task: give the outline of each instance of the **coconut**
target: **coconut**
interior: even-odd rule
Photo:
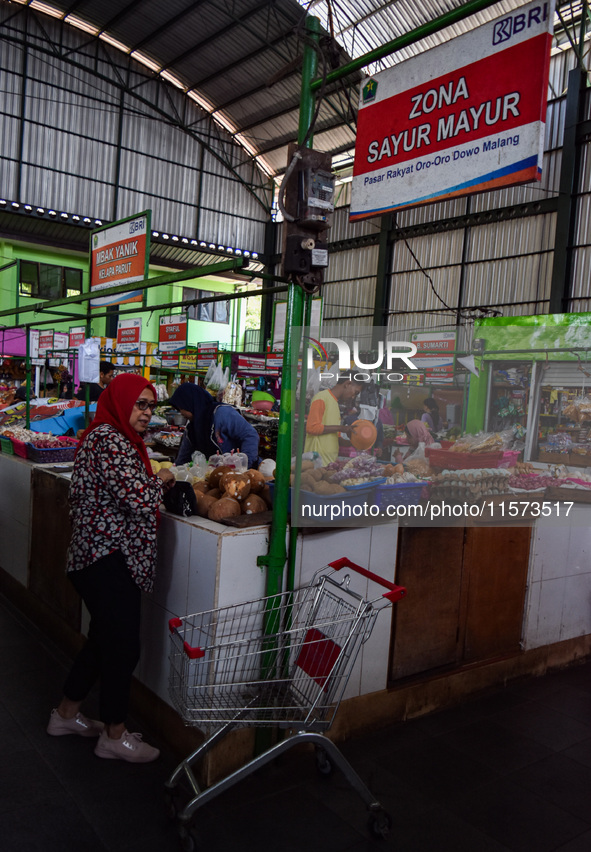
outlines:
[[[219,521],[231,517],[239,516],[241,513],[241,507],[237,500],[229,497],[224,497],[219,500],[215,501],[208,513],[208,518],[214,521]]]

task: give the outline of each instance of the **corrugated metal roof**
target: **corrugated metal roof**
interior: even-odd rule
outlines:
[[[27,40],[37,48],[28,52],[28,98],[36,101],[36,123],[24,139],[23,159],[31,158],[19,189],[37,203],[85,211],[92,196],[92,214],[107,219],[137,211],[140,201],[150,200],[156,226],[234,246],[262,249],[266,211],[262,210],[264,176],[251,165],[253,151],[272,172],[279,173],[286,167],[288,143],[297,138],[304,20],[307,12],[319,17],[324,28],[322,51],[328,67],[341,65],[466,3],[459,0],[311,0],[236,0],[223,4],[215,0],[122,0],[43,0],[61,14],[66,23],[28,7],[30,0],[0,0],[2,48],[10,69],[21,67],[23,29],[18,40],[18,21],[28,15]],[[532,201],[539,193],[556,192],[564,106],[561,96],[574,61],[570,50],[552,62],[549,106],[543,184],[512,188],[471,198],[472,211]],[[314,147],[347,157],[353,152],[360,73],[356,72],[343,84],[329,84],[324,91],[314,135]],[[393,65],[524,4],[522,0],[502,1],[365,68],[365,74]],[[15,120],[21,93],[17,74],[7,74],[3,99],[10,107],[1,118],[3,153],[9,155],[1,192],[16,191],[18,150]],[[466,214],[465,198],[398,213],[399,227]],[[345,215],[336,217],[331,240],[375,229],[375,222],[350,227]],[[580,15],[581,2],[558,0],[565,16]],[[126,98],[119,160],[116,152],[122,91]],[[142,98],[141,117],[129,106],[136,95]],[[115,169],[118,173],[117,203],[113,193]],[[246,145],[247,155],[232,141]],[[171,150],[179,169],[171,167]],[[233,180],[222,180],[231,168]],[[6,37],[10,27],[15,42]]]
[[[279,171],[286,166],[286,145],[297,137],[303,28],[306,11],[318,17],[326,31],[322,48],[326,56],[330,37],[337,52],[337,64],[342,65],[466,3],[458,0],[394,0],[330,0],[239,0],[223,4],[211,0],[170,0],[165,5],[158,0],[111,0],[99,4],[92,0],[45,0],[66,19],[64,35],[75,55],[82,52],[92,57],[92,43],[98,41],[104,48],[105,38],[116,39],[151,75],[172,74],[179,86],[207,99],[211,112],[239,132],[254,151],[267,156],[271,169]],[[366,67],[368,75],[400,62],[524,4],[522,0],[502,1]],[[323,131],[317,134],[316,143],[322,150],[339,151],[354,142],[354,128],[344,122],[341,84],[328,85],[318,122]],[[357,73],[347,80],[347,94],[355,110],[361,74]],[[567,59],[562,70],[554,69],[551,84],[558,95],[564,87]],[[94,25],[97,34],[84,33],[84,51],[80,46],[80,26]],[[15,15],[31,0],[12,0]],[[566,0],[561,4],[569,14],[581,6]],[[146,78],[136,84],[146,89]],[[48,20],[41,12],[35,12],[43,20]]]

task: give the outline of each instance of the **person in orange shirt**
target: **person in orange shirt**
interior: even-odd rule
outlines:
[[[320,456],[324,466],[336,460],[339,448],[339,433],[343,432],[350,436],[355,428],[350,425],[342,425],[340,408],[341,404],[352,404],[360,390],[359,385],[349,379],[341,378],[333,388],[321,391],[313,397],[306,423],[306,436],[304,448],[304,452],[317,452]]]

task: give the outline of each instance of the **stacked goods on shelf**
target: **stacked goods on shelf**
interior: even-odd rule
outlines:
[[[453,470],[498,468],[503,462],[503,456],[508,449],[506,441],[500,433],[485,433],[480,435],[466,435],[459,438],[447,449],[442,449],[427,447],[424,452],[431,466],[440,470],[446,469]]]
[[[276,458],[277,452],[277,442],[279,426],[279,422],[278,415],[274,417],[267,416],[272,412],[266,413],[262,415],[253,411],[240,411],[245,418],[255,429],[259,436],[259,455],[263,458]]]
[[[509,470],[497,468],[483,469],[475,469],[471,468],[464,470],[446,470],[432,478],[430,494],[432,499],[468,501],[473,502],[482,497],[494,496],[506,493],[512,476]]]

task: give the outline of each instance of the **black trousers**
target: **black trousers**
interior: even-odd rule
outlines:
[[[127,568],[125,558],[120,551],[116,551],[83,569],[68,573],[69,578],[86,605],[91,617],[87,641],[75,660],[64,685],[64,696],[73,701],[82,701],[96,682],[100,679],[99,718],[106,724],[122,724],[127,716],[132,675],[140,657],[140,626],[141,592]]]

